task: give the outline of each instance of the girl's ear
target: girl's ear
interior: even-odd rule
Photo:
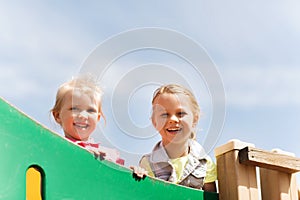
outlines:
[[[98,112],[97,121],[100,121],[101,117],[101,114],[99,113]]]
[[[199,119],[199,115],[195,115],[193,121],[193,128],[195,128],[197,124]]]
[[[58,124],[61,124],[61,120],[59,114],[59,112],[53,111],[52,110],[52,114],[55,120]]]
[[[154,128],[156,128],[156,124],[157,125],[155,120],[153,116],[153,115],[152,113],[151,120]]]

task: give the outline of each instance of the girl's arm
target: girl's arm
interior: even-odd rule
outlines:
[[[209,192],[217,192],[216,185],[216,183],[214,182],[208,182],[210,183],[205,183],[203,187],[203,190]]]

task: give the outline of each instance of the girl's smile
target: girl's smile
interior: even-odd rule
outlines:
[[[74,91],[67,93],[64,100],[64,103],[59,114],[56,119],[61,125],[67,138],[84,141],[87,140],[95,129],[97,123],[100,119],[99,106],[96,99],[95,99],[90,95],[74,90]]]
[[[187,141],[190,137],[195,124],[195,122],[189,99],[186,95],[178,94],[163,93],[156,98],[153,103],[153,109],[152,122],[154,126],[159,132],[162,137],[163,144],[165,145],[171,143],[183,143]]]

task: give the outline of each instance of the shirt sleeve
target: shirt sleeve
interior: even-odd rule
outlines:
[[[155,177],[154,174],[151,169],[150,164],[147,158],[148,157],[143,156],[141,160],[140,161],[139,166],[143,168],[148,172],[148,176],[153,177]]]
[[[217,180],[217,174],[216,165],[208,155],[207,157],[207,170],[205,179],[205,183],[208,183],[213,182]]]

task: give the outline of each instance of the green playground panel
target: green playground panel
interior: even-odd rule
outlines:
[[[0,199],[11,200],[25,199],[26,191],[26,172],[29,167],[33,166],[37,166],[42,170],[43,178],[42,182],[43,194],[43,199],[50,200],[86,200],[92,200],[103,199],[107,200],[158,199],[177,199],[218,200],[218,194],[206,192],[173,184],[148,177],[140,182],[133,180],[131,171],[125,167],[106,161],[102,161],[87,151],[66,140],[61,136],[48,129],[29,117],[1,98],[0,101],[0,157],[1,161],[0,168]]]

